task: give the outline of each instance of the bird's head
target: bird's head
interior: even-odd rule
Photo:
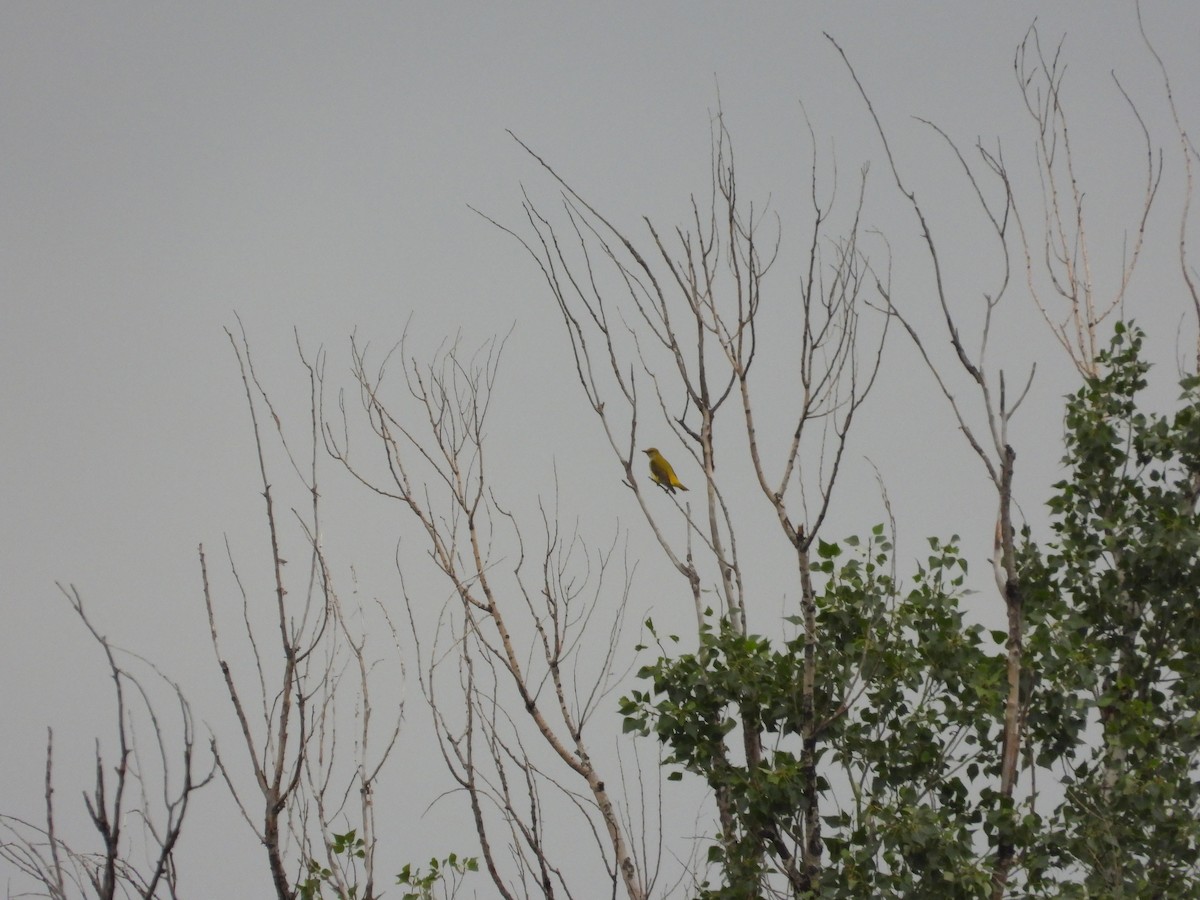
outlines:
[[[645,454],[652,457],[658,454],[657,448],[648,448],[641,451]]]

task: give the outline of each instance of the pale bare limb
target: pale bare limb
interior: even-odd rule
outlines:
[[[1145,149],[1145,183],[1142,202],[1133,226],[1133,243],[1122,263],[1115,287],[1107,299],[1099,297],[1093,274],[1085,208],[1085,195],[1076,175],[1075,156],[1062,93],[1066,67],[1061,61],[1062,41],[1051,57],[1044,52],[1035,23],[1029,30],[1014,55],[1014,72],[1027,110],[1034,123],[1039,174],[1042,188],[1042,234],[1040,241],[1029,231],[1017,209],[1015,217],[1026,261],[1027,284],[1031,295],[1051,331],[1084,377],[1096,376],[1096,359],[1103,342],[1096,328],[1115,312],[1122,309],[1127,289],[1143,249],[1146,227],[1163,173],[1163,152],[1156,152],[1138,108],[1113,73],[1114,82],[1142,136]],[[1053,292],[1067,306],[1064,314],[1055,313],[1054,304],[1039,287],[1036,276],[1039,270],[1047,277]]]
[[[328,424],[322,429],[331,452],[352,475],[381,495],[400,501],[426,536],[429,556],[452,590],[457,626],[444,631],[446,611],[428,657],[420,658],[419,680],[434,719],[441,752],[452,776],[467,795],[489,876],[504,897],[530,892],[543,896],[570,895],[569,881],[553,861],[555,832],[545,830],[544,791],[548,785],[577,808],[613,881],[630,898],[645,897],[642,871],[616,805],[589,752],[585,733],[599,701],[613,691],[618,673],[614,664],[628,582],[615,607],[607,641],[598,649],[581,637],[596,626],[595,614],[614,551],[588,554],[577,535],[561,535],[558,516],[541,507],[545,545],[534,577],[516,513],[503,504],[489,483],[486,425],[504,342],[488,343],[477,354],[464,354],[457,341],[443,347],[431,363],[420,363],[408,352],[405,338],[398,347],[407,395],[415,414],[400,413],[387,396],[383,363],[372,373],[365,350],[352,341],[353,370],[365,416],[381,451],[382,475],[371,473],[350,451],[348,424],[339,438]],[[454,663],[464,706],[444,700],[438,687],[446,663]],[[419,652],[418,616],[410,594],[404,591]],[[509,716],[509,697],[522,716]],[[510,853],[507,864],[498,846]]]

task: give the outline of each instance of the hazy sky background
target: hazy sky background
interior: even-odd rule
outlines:
[[[56,728],[58,795],[64,820],[83,816],[78,792],[91,782],[92,737],[110,740],[103,662],[53,585],[76,584],[102,632],[156,662],[187,687],[199,717],[224,735],[229,722],[203,620],[196,545],[220,551],[225,535],[250,566],[262,553],[261,503],[241,383],[224,329],[243,321],[262,375],[285,412],[303,417],[307,396],[292,331],[310,351],[325,345],[332,380],[348,386],[348,334],[387,349],[406,327],[418,356],[460,331],[467,347],[510,331],[493,423],[495,477],[508,497],[550,496],[556,466],[566,515],[599,542],[626,526],[636,548],[647,535],[594,420],[582,407],[559,317],[537,271],[517,245],[468,209],[520,226],[521,184],[552,210],[554,186],[505,132],[516,132],[616,223],[637,235],[643,213],[669,227],[687,217],[689,194],[708,194],[710,121],[718,95],[735,144],[743,195],[770,200],[782,219],[784,258],[774,284],[786,304],[807,237],[808,111],[825,175],[836,159],[841,192],[872,162],[866,219],[894,240],[896,297],[932,328],[937,324],[915,224],[887,178],[878,140],[826,31],[844,46],[889,130],[906,177],[929,204],[964,305],[978,299],[978,222],[944,145],[911,117],[932,118],[964,146],[1001,139],[1014,170],[1032,172],[1032,132],[1013,79],[1012,53],[1036,15],[1047,47],[1066,34],[1068,110],[1097,231],[1097,283],[1110,285],[1136,207],[1144,155],[1110,71],[1138,102],[1168,163],[1147,254],[1130,294],[1130,312],[1154,332],[1153,351],[1169,376],[1183,306],[1173,252],[1180,205],[1179,161],[1155,68],[1139,37],[1131,3],[1089,2],[761,4],[702,3],[502,4],[0,4],[0,676],[3,682],[0,811],[38,818],[46,725]],[[857,467],[829,535],[864,530],[883,518],[868,455],[887,481],[905,539],[960,531],[983,580],[993,512],[987,485],[910,346],[896,337],[854,450]],[[997,337],[1017,372],[1040,360],[1028,413],[1018,420],[1019,497],[1032,519],[1056,473],[1061,397],[1075,382],[1018,283]],[[428,718],[412,688],[398,769],[426,774],[420,783],[390,778],[384,873],[470,843],[426,821],[468,823],[454,798],[420,818],[444,784],[429,738]],[[189,896],[261,896],[267,882],[259,851],[218,787],[199,800],[184,855]],[[329,538],[344,577],[352,564],[365,597],[395,597],[394,553],[401,513],[365,498],[328,466]],[[1171,72],[1180,111],[1200,123],[1200,5],[1184,0],[1144,4],[1147,30]],[[664,613],[681,586],[647,561],[637,615]],[[763,622],[786,601],[779,592],[763,604]],[[650,425],[647,442],[671,440],[665,426]]]

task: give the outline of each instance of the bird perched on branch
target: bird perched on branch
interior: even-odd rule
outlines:
[[[677,489],[687,491],[687,487],[680,482],[670,464],[656,448],[650,448],[642,451],[649,457],[650,479],[670,493],[674,493]]]

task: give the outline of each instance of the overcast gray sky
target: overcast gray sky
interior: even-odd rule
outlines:
[[[295,362],[293,327],[308,348],[328,347],[331,371],[346,384],[348,334],[391,347],[408,323],[418,350],[460,330],[468,346],[513,329],[499,387],[498,468],[513,496],[552,492],[552,465],[564,482],[564,505],[603,541],[635,515],[594,422],[582,409],[557,315],[535,268],[517,246],[467,207],[519,226],[522,183],[552,204],[551,184],[505,132],[514,130],[614,221],[636,232],[643,213],[669,226],[686,217],[688,194],[708,191],[710,118],[719,97],[735,144],[744,194],[771,199],[782,219],[785,255],[802,247],[809,152],[802,102],[826,166],[835,158],[844,182],[872,161],[871,223],[912,235],[916,227],[887,182],[877,138],[825,31],[844,46],[895,141],[901,165],[936,208],[951,159],[915,116],[933,119],[964,145],[1001,136],[1010,161],[1032,160],[1031,134],[1012,75],[1012,53],[1035,16],[1047,43],[1066,35],[1067,94],[1083,172],[1096,187],[1095,208],[1132,225],[1140,150],[1110,71],[1144,109],[1156,143],[1175,153],[1156,72],[1139,36],[1131,3],[1085,2],[435,4],[7,3],[0,5],[0,670],[5,738],[0,749],[0,811],[38,816],[46,725],[60,737],[60,803],[79,817],[78,793],[88,782],[92,735],[108,736],[102,663],[53,585],[76,584],[102,632],[160,664],[188,687],[200,717],[216,725],[225,716],[201,609],[196,545],[261,547],[260,503],[242,390],[224,329],[240,314],[268,384],[290,412],[303,415],[307,391]],[[986,485],[908,346],[889,349],[889,375],[856,452],[880,464],[909,536],[964,531],[969,552],[987,552],[989,514],[947,515],[987,497]],[[260,896],[267,877],[252,841],[218,788],[198,808],[186,857],[191,896]],[[1024,503],[1037,506],[1056,469],[1059,399],[1072,385],[1063,359],[1027,308],[1004,338],[1015,359],[1045,359],[1021,437],[1032,444]],[[1195,127],[1200,101],[1200,5],[1180,0],[1145,3],[1146,28],[1173,75],[1177,104]],[[1131,293],[1131,313],[1155,331],[1155,351],[1169,370],[1182,304],[1172,296],[1173,250],[1167,237],[1148,256]],[[336,538],[371,594],[394,592],[395,511],[341,517]],[[389,850],[399,864],[453,848],[420,818],[440,786],[396,779]],[[437,773],[426,718],[411,691],[402,763]],[[839,530],[864,530],[882,517],[873,478],[838,515]],[[1177,156],[1171,156],[1152,235],[1176,233],[1180,185]],[[898,260],[902,299],[916,309],[931,298]],[[1109,255],[1097,277],[1111,278],[1125,225],[1097,237]],[[947,235],[954,271],[970,270],[972,251]],[[459,807],[443,803],[440,821],[466,823]],[[783,264],[778,287],[788,291],[796,273]]]

